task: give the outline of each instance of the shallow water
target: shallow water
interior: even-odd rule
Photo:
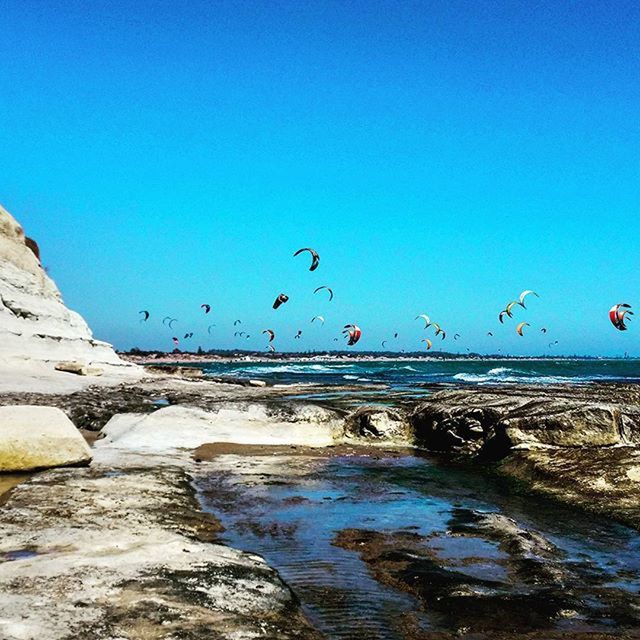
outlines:
[[[492,630],[491,610],[485,611],[481,629],[474,629],[480,617],[477,612],[467,620],[465,610],[446,614],[395,583],[381,582],[358,552],[334,545],[338,532],[355,529],[381,533],[391,541],[416,538],[417,553],[428,553],[448,575],[490,582],[514,609],[513,629],[504,628],[504,620],[495,619],[496,631],[523,632],[540,629],[540,621],[530,622],[530,611],[544,610],[550,600],[571,594],[576,610],[553,617],[545,628],[549,630],[603,631],[640,626],[640,535],[631,529],[573,511],[543,500],[511,493],[501,482],[460,467],[417,456],[369,458],[365,457],[253,456],[224,455],[203,466],[196,482],[203,507],[215,514],[226,528],[223,539],[232,546],[260,554],[277,569],[298,596],[309,619],[330,638],[413,638],[421,630]],[[509,545],[468,523],[485,514],[502,514],[511,518],[524,533],[517,541],[528,541],[529,532],[539,533],[554,550],[552,558],[512,557]],[[562,577],[547,584],[522,570],[528,563]]]

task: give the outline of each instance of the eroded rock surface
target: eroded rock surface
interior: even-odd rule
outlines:
[[[215,520],[198,512],[185,470],[156,461],[155,468],[112,468],[98,464],[94,468],[49,471],[14,489],[8,501],[0,509],[0,637],[4,640],[95,638],[144,639],[266,638],[274,640],[319,638],[301,615],[297,600],[279,577],[260,557],[213,543],[220,526]]]
[[[470,388],[439,392],[418,407],[411,416],[417,443],[433,451],[448,452],[487,461],[497,461],[500,472],[521,482],[523,486],[638,527],[640,520],[640,387],[631,385],[611,384],[561,386]]]
[[[590,385],[582,387],[575,386],[523,387],[472,388],[438,392],[411,414],[417,441],[433,451],[463,451],[495,459],[501,458],[515,447],[546,445],[562,447],[601,447],[622,444],[640,444],[640,390],[632,386],[616,385]]]

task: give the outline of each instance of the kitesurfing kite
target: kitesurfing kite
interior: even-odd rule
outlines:
[[[172,328],[173,323],[177,322],[177,319],[172,319],[167,323],[170,329],[171,328]]]
[[[348,338],[347,346],[352,346],[356,344],[360,339],[362,334],[361,329],[357,325],[353,324],[349,324],[344,326],[343,334],[348,334],[349,340]]]
[[[432,323],[434,328],[436,329],[436,336],[442,334],[442,339],[443,341],[446,337],[446,332],[441,328],[439,324],[434,322],[435,323]]]
[[[324,322],[325,324],[325,320],[323,316],[318,315],[313,318],[312,318],[311,322],[312,324],[315,320],[319,320],[323,326]]]
[[[277,309],[283,304],[287,302],[289,298],[286,294],[282,293],[278,295],[273,304],[273,309]]]
[[[314,294],[317,293],[322,290],[327,290],[329,293],[329,301],[333,300],[334,295],[333,291],[330,287],[326,286],[320,286],[314,290]]]
[[[432,341],[429,339],[422,339],[421,341],[426,343],[427,349],[428,350],[430,350],[432,347]]]
[[[211,306],[208,304],[205,303],[200,306],[205,310],[205,315],[209,313],[211,310]]]
[[[421,314],[417,316],[416,316],[415,320],[417,320],[421,318],[425,321],[425,329],[429,327],[431,324],[430,318],[425,314]]]
[[[138,313],[143,314],[144,317],[140,320],[145,322],[149,319],[150,315],[150,312],[146,310],[143,310]]]
[[[517,333],[521,336],[523,336],[523,330],[525,326],[530,326],[530,324],[526,322],[521,322],[516,328]]]
[[[208,326],[207,330],[209,335],[211,334],[211,329],[217,325],[214,324],[212,324]]]
[[[623,332],[629,328],[625,325],[626,315],[633,315],[630,304],[620,303],[612,307],[609,312],[609,317],[611,322],[615,328]]]
[[[273,341],[275,337],[275,333],[273,330],[269,329],[266,329],[262,331],[263,334],[267,334],[269,337],[269,342],[271,342]]]
[[[526,309],[525,302],[525,298],[530,295],[535,295],[533,296],[539,297],[539,296],[535,291],[529,290],[525,290],[520,294],[518,304],[522,307]]]
[[[302,248],[293,253],[294,257],[295,257],[304,252],[310,252],[312,259],[311,265],[309,269],[310,271],[314,271],[318,267],[319,263],[319,255],[314,249],[308,248]]]
[[[302,335],[302,330],[298,330],[295,336],[294,335],[294,339],[300,339]]]

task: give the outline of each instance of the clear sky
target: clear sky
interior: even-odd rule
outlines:
[[[353,321],[364,329],[359,349],[373,349],[398,330],[397,349],[417,349],[424,334],[414,316],[425,312],[461,339],[442,344],[447,349],[539,354],[556,338],[558,353],[640,354],[640,317],[625,334],[609,325],[606,311],[617,301],[640,305],[640,3],[634,1],[480,2],[280,1],[190,2],[0,0],[0,200],[41,244],[43,261],[63,292],[66,302],[85,316],[97,336],[120,347],[171,348],[170,336],[197,333],[184,347],[264,347],[263,327],[275,328],[277,349],[335,347],[340,326]],[[515,320],[501,328],[496,313],[525,287],[542,295],[515,315],[533,325],[524,339],[515,335]],[[308,256],[291,257],[299,247],[314,246],[322,256],[319,269],[308,272]],[[232,321],[241,318],[252,339],[234,340]],[[312,290],[323,283],[336,289],[333,303]],[[275,312],[270,304],[281,291],[292,299]],[[166,314],[180,319],[173,333],[160,324]],[[322,329],[308,323],[319,312],[328,320]],[[139,309],[152,311],[148,324],[138,322]],[[214,307],[206,320],[198,306],[205,301]],[[303,341],[292,340],[297,328],[303,329]]]

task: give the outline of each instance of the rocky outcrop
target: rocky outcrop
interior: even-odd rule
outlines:
[[[59,466],[86,464],[91,460],[91,452],[85,441],[69,418],[59,409],[52,407],[30,406],[0,406],[0,472],[22,471]]]
[[[439,392],[418,407],[411,416],[418,444],[435,451],[451,451],[476,455],[495,460],[502,458],[515,448],[523,449],[548,446],[561,447],[602,447],[624,444],[634,445],[640,443],[640,396],[637,389],[620,385],[594,385],[580,388],[552,387],[494,388],[490,390],[475,388]]]
[[[615,384],[595,384],[583,386],[574,386],[470,388],[439,392],[417,408],[411,416],[417,443],[433,451],[445,452],[496,463],[497,472],[517,481],[524,487],[640,528],[640,387]]]
[[[60,361],[73,361],[82,366],[110,370],[135,369],[132,365],[122,361],[108,343],[94,339],[88,326],[80,315],[66,307],[55,284],[42,267],[37,244],[26,237],[22,228],[8,212],[0,206],[0,364],[3,368],[38,364],[51,368]]]

